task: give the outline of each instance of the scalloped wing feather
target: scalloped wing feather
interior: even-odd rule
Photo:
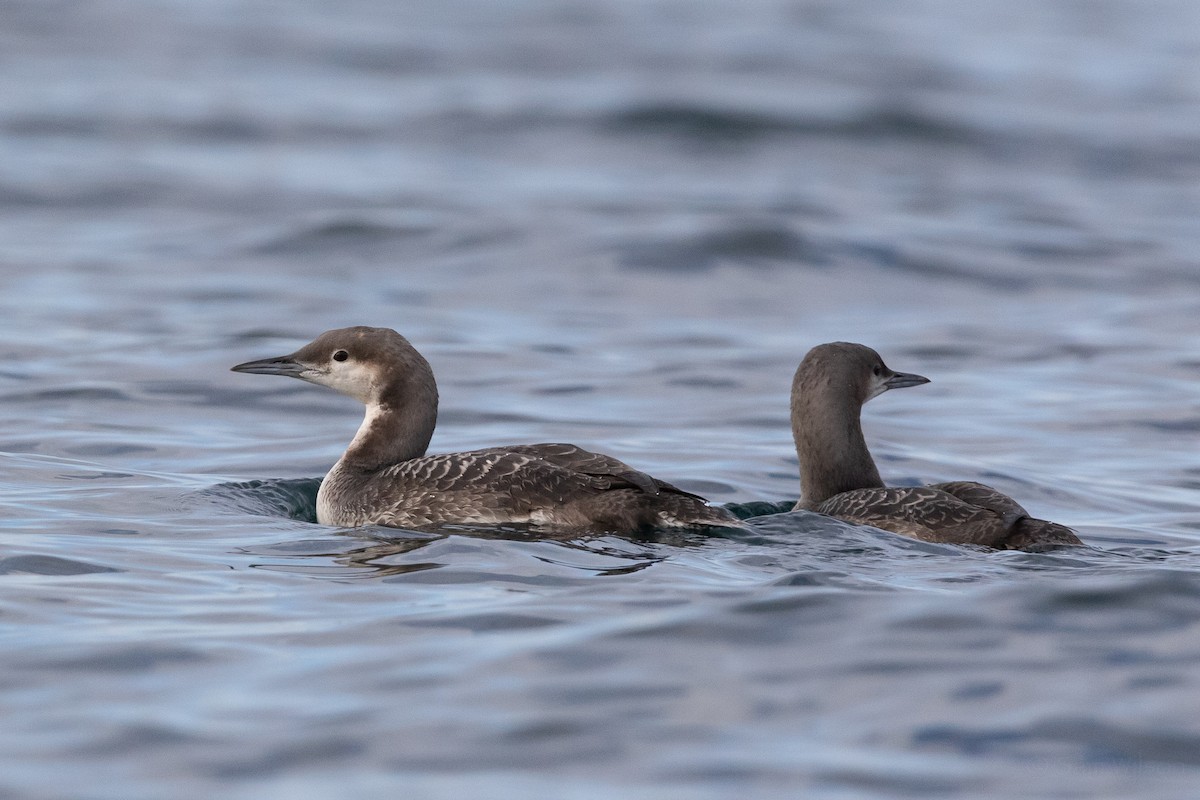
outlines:
[[[425,456],[397,464],[372,477],[366,488],[353,493],[331,486],[330,506],[345,510],[334,524],[379,524],[397,527],[422,528],[448,523],[528,523],[567,528],[620,531],[666,526],[713,526],[737,524],[734,517],[722,509],[710,507],[702,498],[682,492],[646,492],[646,484],[656,489],[660,483],[615,459],[567,445],[545,446],[531,445]]]
[[[931,487],[881,487],[844,492],[825,501],[815,510],[847,521],[868,525],[931,542],[974,544],[1002,548],[1012,526],[1004,516],[986,508],[971,504],[946,491]]]

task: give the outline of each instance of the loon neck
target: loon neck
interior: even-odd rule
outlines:
[[[389,404],[371,403],[367,405],[363,421],[339,464],[363,471],[375,471],[425,455],[436,424],[436,399],[433,405],[419,408],[409,404],[398,408]]]
[[[861,404],[847,394],[830,391],[807,393],[792,391],[792,427],[801,472],[801,500],[798,507],[812,509],[837,494],[857,489],[884,487],[883,482],[867,446],[861,425]]]

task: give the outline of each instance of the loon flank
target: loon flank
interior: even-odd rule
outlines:
[[[435,427],[438,402],[436,383],[429,364],[404,337],[390,329],[359,326],[328,331],[291,355],[238,364],[233,371],[293,377],[333,389],[366,404],[365,417],[349,447],[322,481],[317,498],[317,518],[321,524],[352,527],[372,524],[423,530],[447,524],[488,524],[527,523],[556,529],[624,533],[655,528],[741,527],[732,513],[708,505],[704,499],[638,471],[616,459],[567,444],[518,445],[425,456]]]
[[[838,342],[819,345],[808,352],[796,371],[791,392],[791,423],[800,464],[802,496],[795,509],[811,510],[854,523],[864,524],[931,542],[972,544],[1001,549],[1021,549],[1083,544],[1074,532],[1062,525],[1033,518],[1015,500],[992,488],[975,482],[959,481],[919,487],[886,487],[865,443],[860,420],[862,404],[886,391],[929,383],[927,377],[891,371],[875,351],[861,344]]]

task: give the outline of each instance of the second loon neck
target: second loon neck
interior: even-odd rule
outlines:
[[[830,397],[800,397],[793,407],[793,431],[801,471],[802,505],[811,508],[840,493],[857,489],[883,487],[883,482],[865,441],[860,419],[861,406],[853,402],[832,402]]]

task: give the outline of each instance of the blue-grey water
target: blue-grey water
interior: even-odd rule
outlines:
[[[545,0],[448,3],[173,0],[81,3],[17,0],[0,8],[0,484],[0,798],[47,799],[419,797],[592,798],[1195,798],[1200,773],[1200,5],[1182,0],[907,2]],[[515,531],[337,530],[309,521],[315,484],[354,432],[362,410],[353,400],[294,381],[229,373],[233,363],[290,352],[323,330],[356,323],[398,328],[433,362],[443,402],[433,450],[564,440],[601,450],[722,503],[785,504],[799,493],[786,407],[792,371],[810,345],[839,338],[874,345],[893,368],[929,375],[934,383],[872,400],[864,424],[886,479],[897,483],[976,478],[1012,493],[1036,515],[1076,527],[1090,547],[1038,555],[925,544],[800,513],[765,518],[744,535],[540,539]]]

